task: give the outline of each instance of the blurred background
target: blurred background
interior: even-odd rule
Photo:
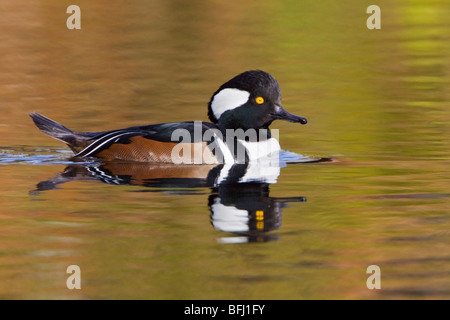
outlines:
[[[110,1],[0,0],[0,165],[0,298],[11,298],[279,299],[342,298],[450,298],[449,239],[450,53],[449,0],[350,1],[217,1],[151,0]],[[173,196],[162,193],[135,193],[133,187],[115,187],[93,181],[74,182],[39,196],[28,194],[38,183],[64,170],[64,165],[15,161],[18,155],[43,151],[69,157],[64,145],[38,132],[27,114],[37,111],[77,131],[100,131],[154,123],[193,120],[207,121],[207,104],[211,95],[223,82],[248,69],[261,69],[273,75],[281,85],[284,108],[308,119],[307,127],[278,121],[271,126],[280,130],[281,148],[303,154],[335,157],[336,163],[284,167],[278,183],[270,188],[274,196],[305,196],[309,201],[286,208],[276,242],[225,245],[215,240],[225,235],[210,226],[206,195]],[[65,266],[79,263],[83,278],[82,290],[70,291],[65,286]],[[379,264],[382,274],[382,290],[372,291],[365,287],[367,265]],[[81,8],[81,30],[68,30],[66,8],[73,3]],[[374,3],[381,8],[381,30],[368,30],[366,8]]]

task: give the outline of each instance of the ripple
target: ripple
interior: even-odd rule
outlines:
[[[17,146],[13,147],[0,147],[0,165],[23,164],[33,164],[37,165],[46,164],[80,164],[85,163],[87,164],[97,162],[93,159],[89,159],[85,161],[78,161],[71,159],[73,155],[72,151],[55,147],[46,147]],[[279,154],[279,161],[282,167],[283,166],[288,163],[304,163],[330,161],[334,160],[327,157],[321,157],[307,156],[284,150],[281,150]]]
[[[45,164],[69,164],[80,163],[74,161],[70,159],[73,154],[70,150],[54,148],[55,147],[35,147],[20,146],[16,147],[0,147],[0,165],[25,164],[34,164],[38,165]]]

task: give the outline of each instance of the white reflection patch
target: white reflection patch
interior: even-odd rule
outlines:
[[[232,88],[226,88],[217,93],[214,97],[211,104],[211,108],[213,112],[216,119],[219,119],[221,115],[225,112],[236,108],[241,106],[247,102],[249,98],[250,93],[246,91]]]

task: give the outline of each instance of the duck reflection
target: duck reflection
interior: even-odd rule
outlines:
[[[306,201],[306,197],[270,197],[269,185],[275,183],[280,173],[280,164],[260,163],[225,165],[182,165],[110,162],[107,163],[86,163],[69,165],[63,171],[52,178],[38,183],[37,189],[30,192],[38,195],[41,191],[57,189],[60,184],[76,180],[99,180],[105,183],[120,185],[135,185],[149,188],[139,191],[146,192],[163,192],[171,194],[190,194],[196,192],[195,188],[209,188],[208,206],[211,212],[210,217],[212,226],[218,230],[231,233],[233,236],[223,237],[217,240],[224,243],[264,241],[277,240],[278,236],[269,232],[279,229],[281,225],[282,210],[291,202],[301,202]]]
[[[209,197],[208,205],[211,212],[211,222],[215,229],[223,231],[235,233],[238,237],[229,237],[218,239],[222,242],[234,242],[265,241],[279,239],[276,235],[267,233],[281,228],[282,214],[282,210],[286,207],[288,202],[301,202],[306,201],[306,197],[289,197],[281,198],[269,197],[269,183],[250,182],[248,183],[222,185],[213,191]]]

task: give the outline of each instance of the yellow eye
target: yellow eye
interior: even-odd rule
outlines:
[[[264,103],[264,99],[261,97],[257,97],[255,100],[257,104],[261,104]]]

